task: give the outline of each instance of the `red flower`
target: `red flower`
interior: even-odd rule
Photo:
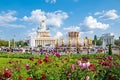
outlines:
[[[25,80],[34,80],[30,77],[29,77]]]
[[[19,80],[22,80],[22,76],[19,76]]]
[[[88,62],[89,60],[89,58],[83,58],[83,61]]]
[[[29,60],[34,61],[34,57],[30,57]]]
[[[45,74],[41,74],[43,75],[41,76],[42,80],[45,80],[46,79],[46,75]]]
[[[102,65],[105,66],[109,66],[110,68],[111,64],[108,62],[103,62]]]
[[[10,61],[9,60],[9,64],[12,64],[14,62]]]
[[[50,59],[47,57],[45,57],[43,61],[46,62],[50,62]]]
[[[38,59],[38,63],[41,64],[42,64],[42,60],[40,59]]]
[[[62,56],[58,53],[56,53],[56,56],[59,58]]]
[[[95,67],[95,65],[94,64],[90,64],[89,69],[93,70]]]
[[[111,73],[109,76],[109,79],[113,79],[114,77],[113,73],[112,75]]]
[[[4,77],[9,78],[13,75],[12,74],[8,69],[5,69],[4,72]]]

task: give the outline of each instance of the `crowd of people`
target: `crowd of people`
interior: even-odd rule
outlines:
[[[50,54],[54,52],[59,52],[61,54],[82,54],[86,53],[84,54],[97,53],[101,53],[102,52],[106,53],[108,50],[108,48],[104,49],[100,48],[88,48],[84,49],[76,48],[72,49],[71,47],[71,49],[63,48],[59,49],[55,48],[48,49],[44,48],[32,48],[34,49],[30,48],[26,47],[28,48],[24,47],[20,48],[14,48],[4,47],[0,47],[0,52],[5,52],[18,53],[24,53],[33,54],[37,54],[41,55],[45,53],[49,53]]]

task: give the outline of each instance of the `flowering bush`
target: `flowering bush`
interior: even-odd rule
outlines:
[[[5,58],[8,59],[8,60],[4,66],[0,67],[0,80],[119,80],[120,76],[120,72],[119,74],[120,68],[120,63],[119,58],[120,60],[120,55],[115,54],[110,56],[106,54],[100,54],[82,55],[61,55],[58,53],[51,54],[53,55],[46,54],[42,56],[37,57],[37,58],[33,56],[30,56],[26,59],[16,58],[18,59],[9,58]],[[26,56],[25,54],[24,56]],[[5,66],[6,65],[8,66]]]

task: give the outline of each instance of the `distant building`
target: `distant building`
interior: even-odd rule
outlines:
[[[71,31],[73,32],[68,32],[68,35],[70,43],[72,46],[77,46],[75,45],[79,44],[79,32],[75,31]]]
[[[120,41],[120,36],[119,39]]]
[[[114,45],[114,35],[110,33],[106,34],[102,34],[102,37],[101,35],[100,40],[104,41],[103,42],[103,46],[109,45],[110,44]]]

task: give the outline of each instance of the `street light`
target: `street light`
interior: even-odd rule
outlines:
[[[16,35],[14,35],[14,49],[15,47],[15,39]]]

